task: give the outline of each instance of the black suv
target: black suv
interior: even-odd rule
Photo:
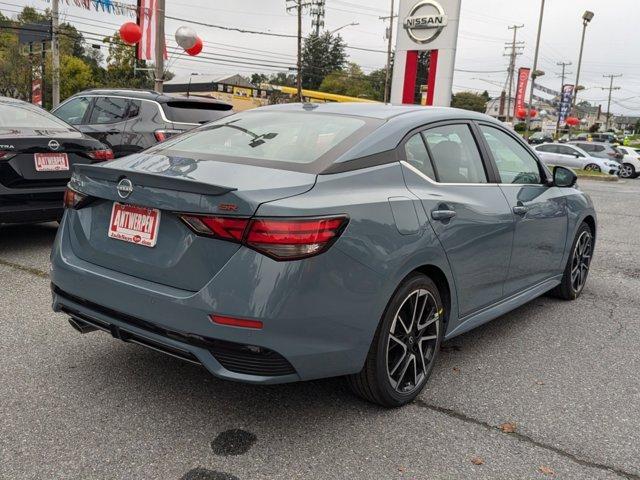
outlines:
[[[138,152],[154,145],[173,135],[181,133],[204,123],[218,119],[232,113],[232,105],[215,99],[200,97],[181,97],[159,94],[153,91],[96,89],[84,91],[72,96],[52,111],[54,115],[112,148],[115,157],[119,157]]]

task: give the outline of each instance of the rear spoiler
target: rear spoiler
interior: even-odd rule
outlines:
[[[74,173],[87,176],[87,177],[100,180],[106,180],[115,183],[126,177],[135,185],[200,194],[207,195],[222,195],[237,190],[237,188],[211,184],[183,178],[160,174],[142,172],[134,170],[110,168],[102,165],[79,164],[74,166]]]

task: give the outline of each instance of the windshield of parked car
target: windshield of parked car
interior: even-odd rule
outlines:
[[[41,108],[26,103],[14,102],[10,103],[0,103],[0,128],[5,129],[34,129],[66,131],[74,130],[69,125]]]
[[[318,159],[368,124],[365,119],[354,117],[305,112],[256,111],[235,114],[214,122],[162,144],[155,152],[184,156],[188,155],[206,158],[211,155],[262,160],[270,162],[284,162],[298,164],[308,164]]]

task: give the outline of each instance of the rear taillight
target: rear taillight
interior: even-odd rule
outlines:
[[[11,152],[5,151],[0,151],[0,160],[8,160],[15,156],[16,154]]]
[[[90,198],[89,196],[76,191],[68,187],[67,187],[64,194],[64,198],[63,202],[65,208],[78,209],[87,204]]]
[[[238,242],[277,260],[292,260],[304,258],[316,255],[326,250],[341,234],[348,222],[348,218],[344,216],[315,218],[260,218],[252,219],[232,217],[222,217],[183,215],[182,220],[196,233],[226,240]]]
[[[160,130],[156,130],[154,133],[155,137],[158,142],[162,142],[171,137],[179,134],[183,132],[180,130],[176,130],[162,129]]]
[[[87,152],[89,157],[97,162],[105,161],[114,159],[114,152],[110,149],[98,149],[100,150],[95,150]]]

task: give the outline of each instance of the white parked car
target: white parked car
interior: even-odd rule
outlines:
[[[534,149],[543,162],[548,165],[555,165],[578,169],[600,172],[613,175],[617,175],[620,168],[620,164],[614,160],[605,159],[592,156],[580,148],[574,145],[557,143],[548,143],[535,146]]]
[[[620,173],[620,177],[625,178],[637,178],[640,174],[640,151],[636,149],[626,146],[620,146],[616,149],[624,155],[621,162]]]

